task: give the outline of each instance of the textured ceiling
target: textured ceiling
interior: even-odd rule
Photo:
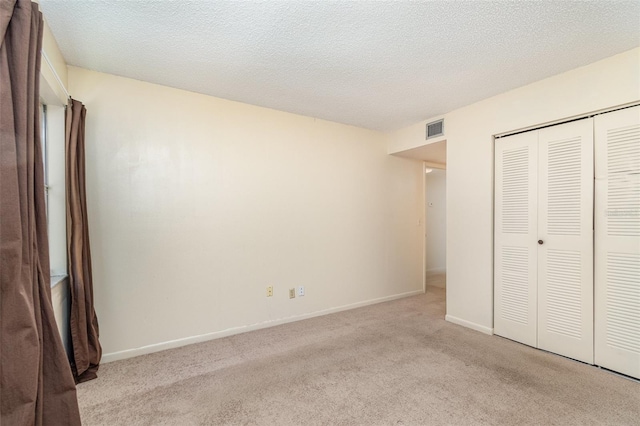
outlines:
[[[640,1],[475,1],[395,2],[365,1],[161,1],[155,0],[117,1],[39,0],[42,8],[68,64],[280,110],[380,130],[394,130],[531,82],[640,46]]]

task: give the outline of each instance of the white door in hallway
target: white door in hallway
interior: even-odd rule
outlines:
[[[496,140],[495,145],[495,204],[494,279],[494,330],[495,334],[535,347],[537,343],[537,204],[538,132],[528,132]]]
[[[585,119],[538,130],[538,237],[538,283],[537,332],[539,348],[588,363],[593,363],[593,184],[594,180],[593,163],[593,119]]]
[[[595,348],[595,364],[635,377],[640,379],[640,107],[633,107],[595,117],[596,180],[595,205]]]

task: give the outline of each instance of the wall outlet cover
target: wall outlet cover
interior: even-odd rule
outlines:
[[[298,289],[298,296],[304,296],[305,294],[305,290],[304,286],[299,286]]]

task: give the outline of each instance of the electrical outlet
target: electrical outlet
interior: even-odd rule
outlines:
[[[304,296],[305,294],[305,290],[304,286],[299,286],[298,289],[298,296]]]
[[[268,286],[267,289],[267,297],[272,297],[273,295],[273,286]]]
[[[292,299],[296,297],[296,293],[295,288],[293,288],[289,290],[289,298]]]

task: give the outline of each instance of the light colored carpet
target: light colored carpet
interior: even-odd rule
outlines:
[[[425,282],[427,286],[439,287],[444,289],[446,286],[446,274],[444,273],[433,273],[435,274],[430,274],[426,276]]]
[[[426,294],[103,365],[96,380],[78,386],[83,422],[87,425],[216,425],[220,424],[289,425],[514,425],[520,424],[559,425],[640,425],[640,384],[599,369],[525,346],[496,336],[488,336],[444,321],[444,289],[429,287]]]

